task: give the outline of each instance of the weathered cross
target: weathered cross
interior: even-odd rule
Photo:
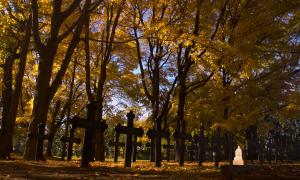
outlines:
[[[168,163],[170,160],[170,149],[174,149],[174,145],[170,145],[170,140],[168,137],[167,142],[167,144],[165,144],[164,143],[163,148],[166,149],[166,159]]]
[[[191,141],[192,137],[190,133],[183,133],[176,131],[175,131],[173,135],[174,139],[177,140],[181,141],[182,145],[182,147],[180,147],[179,152],[180,152],[179,161],[179,165],[182,166],[184,165],[184,157],[185,145],[185,141],[187,140]],[[177,146],[177,144],[175,145]],[[179,147],[175,147],[177,148]]]
[[[28,136],[29,139],[35,139],[39,142],[37,142],[36,151],[36,155],[35,159],[38,160],[43,160],[43,161],[45,160],[43,156],[43,146],[44,140],[49,140],[51,138],[50,135],[46,135],[44,134],[45,130],[45,125],[46,127],[45,123],[40,123],[42,124],[39,124],[38,128],[38,132],[37,134],[33,133],[29,133]]]
[[[205,159],[205,142],[204,131],[204,127],[202,124],[200,127],[200,131],[199,135],[195,136],[194,138],[195,142],[199,145],[198,162],[198,165],[201,166]]]
[[[125,143],[123,142],[119,142],[119,135],[120,134],[116,133],[115,140],[115,142],[110,141],[109,144],[110,146],[114,146],[114,162],[117,162],[118,161],[119,151],[119,146],[123,147],[124,145],[125,147]]]
[[[68,145],[68,150],[67,157],[67,161],[70,161],[72,159],[73,151],[73,143],[79,144],[81,143],[81,139],[80,138],[76,138],[74,137],[75,131],[75,129],[73,125],[72,126],[72,127],[70,131],[70,137],[62,136],[60,140],[61,142],[66,143],[67,141]],[[75,117],[75,119],[77,118],[79,117]],[[73,121],[71,118],[71,122]]]
[[[189,160],[192,162],[194,162],[195,149],[197,151],[198,150],[197,146],[194,141],[195,140],[191,140],[191,144],[187,147],[187,149],[189,153]]]
[[[132,158],[132,162],[136,162],[137,152],[137,147],[139,146],[140,148],[143,144],[141,142],[137,142],[137,137],[135,134],[133,142],[133,151]]]
[[[144,132],[142,128],[143,127],[135,128],[133,126],[133,121],[135,116],[132,110],[127,115],[127,126],[121,126],[119,123],[115,128],[116,134],[125,134],[127,135],[126,139],[125,160],[125,167],[131,167],[131,160],[133,144],[132,140],[132,136],[136,135],[137,136],[141,137],[142,136]],[[117,140],[116,142],[118,142]]]
[[[88,109],[87,115],[87,119],[80,118],[76,115],[74,119],[73,117],[71,123],[73,128],[73,125],[75,129],[78,128],[84,128],[85,130],[84,143],[83,147],[81,163],[81,167],[89,167],[89,163],[94,160],[94,153],[93,155],[94,149],[94,145],[93,147],[94,139],[94,131],[97,130],[105,131],[108,127],[105,121],[95,121],[95,115],[96,107],[95,103],[92,102],[87,105],[87,111]]]
[[[155,163],[157,167],[160,167],[161,165],[161,138],[165,138],[168,139],[170,135],[170,132],[168,131],[159,131],[151,129],[150,128],[147,132],[148,139],[149,137],[151,140],[156,139],[157,143],[156,141],[155,147],[156,145],[155,150],[156,148],[155,157]],[[153,150],[153,147],[151,147],[151,150]],[[151,145],[153,145],[152,143]]]

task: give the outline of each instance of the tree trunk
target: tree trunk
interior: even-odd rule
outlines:
[[[2,116],[2,124],[0,138],[1,138],[0,145],[0,159],[4,159],[9,158],[10,149],[11,141],[8,134],[9,134],[9,123],[10,125],[9,118],[9,112],[11,104],[12,94],[13,94],[12,85],[13,78],[12,75],[12,70],[15,58],[16,49],[10,56],[5,59],[4,70],[3,76],[3,80],[2,85],[3,83],[2,96],[3,105]]]
[[[198,161],[198,165],[201,166],[205,159],[205,144],[204,139],[205,141],[204,134],[204,127],[202,124],[200,128],[199,141],[199,148],[200,148]]]
[[[155,163],[156,167],[160,167],[161,165],[161,159],[162,161],[161,154],[161,137],[156,137],[155,140]],[[161,127],[161,123],[162,123],[160,119],[157,119],[156,126],[156,130],[157,132],[161,132],[162,131]]]
[[[69,132],[70,118],[72,107],[73,96],[74,92],[73,94],[74,85],[75,75],[77,63],[77,58],[75,58],[75,60],[73,68],[72,76],[71,80],[70,87],[69,86],[70,90],[67,104],[67,117],[66,122],[65,137],[68,137]],[[62,151],[62,155],[61,159],[64,160],[66,153],[66,142],[63,142]],[[70,146],[70,143],[69,144]]]
[[[38,132],[38,127],[39,123],[45,123],[47,119],[47,117],[49,106],[48,91],[49,93],[49,84],[52,70],[53,58],[52,59],[49,53],[49,59],[41,59],[39,63],[39,67],[37,80],[36,87],[36,92],[34,98],[34,103],[32,113],[32,119],[29,125],[29,129],[28,132],[30,133],[37,134]],[[36,150],[37,143],[37,139],[31,139],[27,138],[25,148],[24,155],[24,159],[27,160],[39,160],[35,158],[37,153]]]
[[[12,85],[13,78],[12,75],[12,68],[14,63],[15,55],[16,52],[13,52],[10,56],[5,59],[4,69],[3,78],[2,85],[3,83],[2,96],[3,105],[2,116],[2,124],[0,136],[1,139],[0,144],[0,159],[4,159],[9,158],[9,154],[11,150],[10,148],[11,142],[12,144],[11,139],[9,136],[10,132],[9,128],[10,124],[9,113],[11,105],[12,95],[13,94]]]
[[[48,157],[52,157],[52,150],[54,138],[54,135],[50,135],[50,138],[48,140],[46,152],[46,156]]]
[[[103,62],[101,65],[101,75],[100,79],[98,83],[97,100],[97,110],[96,121],[102,121],[103,114],[103,110],[104,98],[103,99],[104,93],[104,87],[106,79],[106,73],[107,69],[106,68],[107,62]],[[95,146],[95,160],[100,161],[105,161],[105,149],[104,136],[104,132],[100,130],[96,130],[95,133],[94,139],[98,141],[97,142]]]
[[[150,162],[155,162],[155,144],[154,137],[152,137],[150,143]]]
[[[181,71],[178,75],[179,77],[179,97],[177,113],[178,122],[177,127],[178,128],[180,128],[176,130],[181,134],[185,134],[185,127],[184,112],[186,93],[186,86],[185,82],[186,78],[186,73]],[[179,165],[182,166],[184,165],[185,146],[185,139],[180,138],[175,142],[178,143],[177,150],[177,154],[179,154]]]
[[[46,40],[46,44],[43,44],[40,37],[39,16],[38,13],[38,2],[33,0],[31,4],[32,14],[32,23],[33,27],[32,29],[34,40],[40,59],[38,67],[38,74],[36,82],[36,90],[34,98],[34,103],[32,113],[32,117],[31,121],[29,125],[29,133],[38,134],[38,123],[46,123],[49,104],[55,94],[61,83],[75,49],[80,40],[80,35],[89,10],[91,1],[90,0],[86,0],[83,6],[83,8],[79,17],[76,21],[77,24],[75,28],[71,26],[72,29],[68,29],[59,36],[60,28],[64,21],[74,12],[80,1],[74,1],[67,10],[66,16],[61,16],[61,4],[58,0],[53,3],[53,12],[51,20],[50,38]],[[57,73],[55,78],[50,87],[50,81],[52,74],[52,69],[55,56],[57,52],[59,43],[67,36],[71,33],[69,32],[74,32],[71,40],[65,54],[61,67]],[[36,154],[42,154],[42,152],[36,152],[37,140],[27,138],[25,148],[24,155],[24,159],[29,160],[39,160],[35,158]]]
[[[221,156],[221,129],[218,125],[216,132],[215,147],[215,167],[218,167],[219,165],[220,160]]]
[[[3,103],[4,105],[2,117],[2,127],[4,130],[4,136],[0,137],[1,138],[0,145],[0,159],[10,157],[10,153],[12,149],[12,139],[17,113],[19,101],[22,89],[22,85],[25,69],[30,38],[31,25],[29,23],[25,31],[25,36],[22,43],[20,54],[20,61],[18,67],[18,72],[15,79],[15,87],[13,92],[12,89],[12,70],[13,60],[11,59],[8,65],[8,71],[7,73],[8,77],[3,79],[5,83],[3,87],[7,87],[9,89],[3,88],[4,93],[4,99]],[[4,72],[4,78],[5,76],[5,70]],[[6,98],[5,96],[10,96]]]
[[[58,113],[60,109],[61,104],[60,100],[57,100],[55,106],[54,111],[52,115],[52,121],[50,125],[50,129],[49,136],[50,134],[50,139],[48,139],[47,149],[46,152],[46,156],[51,157],[52,157],[52,147],[54,138],[57,128],[56,129],[55,124]]]

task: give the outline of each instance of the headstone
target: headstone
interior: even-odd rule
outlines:
[[[238,146],[235,152],[235,156],[233,161],[233,165],[244,165],[244,162],[242,156],[242,151],[240,147],[241,146]]]

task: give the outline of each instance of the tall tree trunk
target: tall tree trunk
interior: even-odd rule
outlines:
[[[204,127],[202,124],[200,127],[199,142],[199,149],[201,149],[197,152],[199,153],[198,156],[198,165],[201,166],[202,166],[202,164],[205,160],[205,144],[204,140],[205,142],[204,131]]]
[[[215,141],[215,167],[218,167],[219,165],[220,160],[221,156],[221,129],[219,125],[216,130]]]
[[[52,72],[52,68],[54,55],[50,52],[49,53],[48,58],[46,58],[40,57],[42,58],[39,63],[38,74],[36,85],[36,90],[34,98],[34,103],[32,113],[32,119],[29,125],[29,129],[28,132],[30,133],[37,134],[38,132],[38,127],[39,123],[45,123],[47,119],[47,116],[49,107],[49,103],[50,103],[48,98],[49,92],[49,85],[50,79]],[[27,160],[39,160],[36,159],[37,149],[37,139],[33,139],[27,138],[25,147],[24,156],[23,158]]]
[[[91,0],[87,0],[85,1],[80,15],[76,21],[76,25],[75,28],[72,26],[60,35],[59,33],[63,22],[73,13],[80,3],[82,1],[73,1],[71,5],[65,11],[61,12],[62,1],[54,1],[51,21],[50,37],[45,44],[41,41],[40,34],[38,8],[38,4],[37,0],[32,0],[31,4],[32,14],[33,35],[35,44],[40,57],[38,69],[38,74],[36,84],[36,90],[34,98],[34,102],[31,121],[29,125],[29,133],[38,134],[38,125],[41,123],[45,124],[50,103],[61,83],[75,49],[80,40],[80,35],[90,7]],[[52,74],[52,69],[55,56],[60,42],[68,36],[72,31],[73,33],[72,37],[68,46],[61,66],[50,86],[50,81]],[[42,154],[42,152],[37,153],[37,140],[27,138],[24,153],[24,159],[31,160],[40,160],[35,158],[37,154]]]
[[[113,47],[113,42],[115,38],[116,29],[118,24],[121,13],[122,12],[125,1],[123,0],[121,4],[120,4],[118,8],[114,20],[113,17],[113,13],[111,10],[111,19],[108,20],[111,24],[107,26],[106,33],[106,39],[107,41],[105,45],[105,50],[103,55],[103,59],[101,63],[100,71],[100,78],[98,82],[98,87],[96,97],[97,95],[96,102],[97,106],[96,117],[95,117],[97,121],[101,121],[103,120],[103,116],[104,94],[104,88],[107,76],[107,65],[109,64]],[[95,141],[97,141],[95,147],[95,160],[104,161],[105,161],[105,149],[104,132],[100,130],[96,130],[95,137]]]
[[[159,88],[160,86],[160,73],[159,75],[160,70],[159,65],[159,60],[161,59],[154,58],[154,63],[155,63],[153,72],[152,89],[153,89],[152,92],[152,116],[154,123],[154,128],[157,132],[161,132],[162,130],[162,120],[159,116],[160,92]],[[160,167],[161,165],[161,137],[155,137],[154,139],[155,159],[155,163],[156,167]]]
[[[107,63],[105,61],[104,64],[101,64],[101,76],[98,84],[97,99],[97,114],[96,118],[97,122],[98,120],[102,121],[103,113],[103,108],[104,100],[103,95],[104,97],[104,87],[106,79],[107,67],[106,68]],[[104,132],[99,130],[96,131],[95,140],[97,142],[95,145],[95,160],[100,161],[105,161],[105,149],[104,144],[105,146],[104,139]]]
[[[10,147],[11,142],[8,133],[9,135],[9,123],[10,125],[9,118],[9,113],[11,105],[12,95],[13,94],[12,85],[13,77],[12,72],[12,68],[14,63],[16,51],[18,49],[15,49],[10,56],[5,59],[4,70],[3,78],[2,85],[3,83],[2,96],[3,107],[2,114],[2,123],[0,135],[1,140],[0,143],[0,159],[5,159],[9,157]]]
[[[4,82],[8,89],[3,88],[5,89],[3,90],[8,92],[4,92],[5,95],[10,95],[10,97],[5,97],[5,101],[8,100],[12,102],[5,102],[8,104],[3,107],[7,106],[6,108],[9,107],[9,109],[5,109],[3,108],[3,115],[2,125],[5,131],[4,136],[1,137],[0,146],[0,158],[5,158],[10,156],[10,153],[12,149],[12,140],[15,123],[16,119],[20,96],[21,94],[22,89],[22,85],[25,69],[27,57],[27,55],[30,39],[31,26],[29,22],[25,28],[25,35],[21,46],[20,55],[20,61],[18,65],[18,72],[15,79],[14,91],[12,91],[12,67],[10,63],[13,63],[12,59],[8,66],[8,78],[6,79],[5,77]],[[6,80],[10,80],[11,81],[7,82]]]
[[[161,165],[162,158],[161,155],[161,137],[156,137],[155,140],[155,163],[156,167],[160,167]],[[155,130],[158,132],[161,132],[162,131],[161,124],[162,124],[161,119],[157,119],[156,122]]]
[[[185,72],[181,72],[178,74],[179,78],[179,96],[177,114],[177,119],[178,117],[177,124],[178,122],[177,128],[180,128],[176,130],[181,134],[184,134],[185,132],[185,126],[184,111],[186,96],[186,83],[185,85],[186,78],[186,74]],[[177,154],[179,154],[179,165],[182,166],[184,165],[185,146],[185,139],[179,138],[177,141],[178,144],[177,149]]]

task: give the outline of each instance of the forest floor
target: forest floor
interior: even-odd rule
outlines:
[[[124,161],[121,160],[117,163],[112,162],[112,160],[108,160],[105,162],[97,162],[91,163],[91,168],[80,168],[80,161],[73,160],[69,162],[52,159],[45,161],[26,161],[19,159],[13,159],[15,160],[4,161],[0,161],[0,179],[76,179],[146,179],[221,179],[220,169],[212,167],[209,163],[203,165],[205,167],[198,167],[196,163],[185,163],[185,166],[179,168],[178,163],[172,162],[163,162],[161,168],[158,168],[148,161],[138,160],[137,162],[133,163],[131,168],[124,168]]]
[[[182,167],[178,166],[178,163],[172,162],[163,162],[161,168],[156,168],[152,162],[139,160],[132,164],[132,168],[124,168],[124,161],[121,160],[117,163],[112,162],[110,159],[105,162],[97,162],[91,163],[91,168],[79,168],[80,161],[75,160],[68,162],[53,158],[46,161],[25,161],[18,157],[8,161],[0,161],[0,179],[80,179],[158,179],[216,179],[222,179],[220,168],[214,168],[212,163],[204,163],[203,167],[197,166],[197,163],[192,163],[188,162]],[[238,179],[265,179],[263,180],[272,179],[300,179],[300,164],[293,164],[295,165],[275,166],[264,166],[260,168],[254,173],[238,176]]]

